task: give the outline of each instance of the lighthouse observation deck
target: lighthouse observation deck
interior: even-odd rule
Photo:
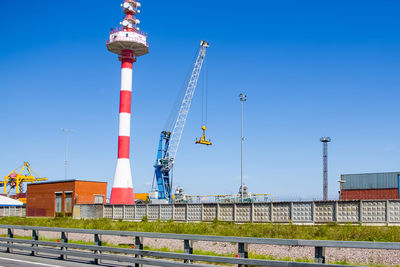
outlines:
[[[144,55],[149,53],[149,47],[147,41],[147,37],[145,33],[138,31],[128,31],[124,29],[116,29],[111,31],[110,36],[106,43],[107,45],[107,49],[111,52],[117,54],[121,56],[122,50],[132,50],[136,57]]]

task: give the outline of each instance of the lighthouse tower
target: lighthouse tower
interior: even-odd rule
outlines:
[[[131,100],[132,96],[132,67],[137,57],[147,54],[149,50],[147,42],[147,35],[139,30],[138,25],[140,22],[135,16],[141,12],[137,9],[141,6],[139,2],[132,0],[124,0],[122,6],[125,16],[121,23],[122,27],[111,30],[109,38],[106,43],[109,51],[118,55],[121,62],[121,82],[120,97],[119,120],[118,155],[117,165],[116,167],[110,201],[111,204],[134,204],[134,199],[131,172],[129,157],[130,143]]]

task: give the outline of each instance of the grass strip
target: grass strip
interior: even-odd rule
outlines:
[[[353,225],[348,224],[344,225],[333,224],[333,223],[322,225],[304,225],[284,224],[262,223],[256,223],[236,224],[228,222],[218,222],[182,223],[169,221],[165,222],[143,222],[121,221],[113,221],[110,219],[91,219],[87,220],[83,219],[59,218],[31,218],[9,217],[1,217],[0,224],[22,225],[52,227],[74,228],[87,229],[112,230],[150,232],[207,235],[271,238],[296,239],[321,240],[362,241],[400,242],[400,227],[396,226],[375,226]]]

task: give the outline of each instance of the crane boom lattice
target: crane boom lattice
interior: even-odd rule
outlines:
[[[182,103],[172,132],[167,153],[168,160],[171,168],[174,163],[182,134],[190,107],[196,87],[200,73],[206,54],[206,50],[209,46],[208,42],[202,41],[199,53],[195,62],[194,66]]]
[[[171,132],[166,130],[162,131],[160,137],[156,162],[154,166],[155,168],[155,176],[157,183],[157,196],[150,196],[150,199],[156,199],[171,202],[172,177],[171,177],[173,166],[175,162],[176,155],[190,107],[194,94],[206,53],[206,49],[209,47],[209,43],[201,40],[200,49],[196,58],[193,69],[179,111],[178,115]]]

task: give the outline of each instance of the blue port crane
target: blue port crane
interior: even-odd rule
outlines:
[[[198,52],[190,78],[177,116],[173,126],[172,131],[164,130],[161,132],[159,142],[156,160],[154,165],[155,171],[155,176],[158,192],[157,198],[160,200],[165,200],[168,202],[172,202],[172,172],[176,157],[177,152],[183,131],[190,107],[205,57],[207,48],[209,47],[209,43],[203,40],[200,44],[200,48]]]

